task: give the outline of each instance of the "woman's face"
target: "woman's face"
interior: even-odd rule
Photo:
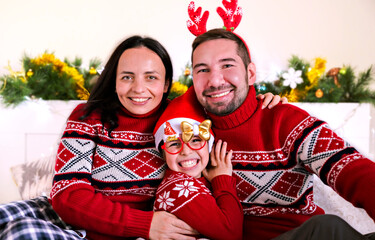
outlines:
[[[166,71],[161,58],[156,53],[145,47],[134,48],[128,49],[122,53],[118,63],[116,78],[116,91],[121,104],[131,113],[140,115],[148,113],[157,107],[161,101],[164,93],[166,93],[168,89],[169,83],[165,78]]]

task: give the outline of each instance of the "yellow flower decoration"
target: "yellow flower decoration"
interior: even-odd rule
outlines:
[[[171,92],[178,93],[176,94],[181,95],[185,93],[188,89],[189,88],[185,85],[179,82],[173,82],[171,89]]]
[[[87,89],[85,89],[82,85],[78,84],[77,85],[77,95],[79,99],[84,100],[88,100],[88,99],[90,95]]]
[[[295,93],[296,89],[292,89],[290,92],[285,94],[285,96],[288,100],[290,102],[298,102],[298,98],[296,94]]]
[[[321,58],[316,58],[314,67],[310,69],[307,73],[307,77],[309,80],[312,86],[316,85],[318,80],[319,80],[324,73],[326,68],[326,60]]]
[[[296,88],[297,89],[292,89],[289,93],[285,94],[285,96],[288,100],[290,102],[299,102],[303,97],[304,96],[305,96],[307,92],[305,91],[307,90],[300,90]]]
[[[321,75],[319,71],[317,69],[313,68],[311,69],[307,72],[307,77],[309,80],[311,84],[311,85],[315,85],[320,77]]]
[[[84,79],[82,75],[78,71],[78,70],[73,67],[68,66],[68,65],[55,57],[54,54],[46,53],[43,54],[43,55],[37,58],[31,60],[34,64],[39,65],[43,65],[52,64],[53,68],[57,71],[61,73],[64,73],[71,77],[74,80],[76,84],[76,90],[78,98],[82,100],[87,100],[89,95],[88,91],[84,88]]]
[[[326,68],[326,62],[328,62],[324,59],[320,58],[316,58],[315,60],[315,64],[314,68],[317,69],[322,75],[325,72]]]

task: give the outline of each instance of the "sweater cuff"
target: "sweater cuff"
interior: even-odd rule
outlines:
[[[212,179],[211,185],[214,193],[218,191],[226,190],[226,191],[230,190],[234,190],[235,193],[236,191],[236,180],[234,177],[227,175],[219,175]]]
[[[152,220],[154,212],[152,211],[143,211],[134,209],[133,211],[129,211],[129,213],[127,217],[127,224],[126,226],[124,235],[127,236],[134,236],[141,237],[147,239],[149,239],[149,234]]]

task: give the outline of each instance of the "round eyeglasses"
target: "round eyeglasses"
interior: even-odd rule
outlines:
[[[162,145],[162,149],[171,154],[177,154],[181,152],[183,148],[184,144],[184,143],[180,137],[176,140],[166,142]],[[199,150],[203,148],[206,144],[206,140],[204,140],[197,136],[193,136],[191,140],[190,141],[186,143],[190,149],[195,150]]]

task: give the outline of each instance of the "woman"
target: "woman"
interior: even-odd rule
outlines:
[[[190,234],[195,233],[188,225],[164,212],[153,213],[151,208],[156,189],[159,184],[165,169],[165,163],[156,152],[152,133],[154,125],[165,107],[173,75],[171,60],[167,52],[162,45],[153,39],[134,36],[126,40],[118,46],[110,58],[86,104],[78,106],[70,116],[58,151],[53,189],[51,194],[53,207],[62,219],[72,225],[86,230],[88,238],[99,239],[118,237],[140,237],[158,239],[161,232],[153,230],[161,225],[170,232],[178,232],[180,224],[182,233]],[[169,228],[167,222],[173,222]],[[176,235],[179,239],[183,237]]]
[[[2,219],[4,228],[0,237],[31,238],[34,232],[38,232],[37,239],[79,239],[77,233],[69,230],[68,224],[77,229],[85,229],[87,239],[119,239],[137,237],[156,239],[196,239],[190,236],[197,233],[188,225],[167,212],[153,212],[152,208],[154,196],[165,170],[165,164],[156,150],[152,133],[156,122],[165,108],[173,74],[171,61],[167,52],[160,43],[152,39],[133,36],[122,42],[112,54],[94,88],[87,103],[77,106],[70,115],[58,149],[56,161],[54,182],[51,194],[52,209],[45,199],[26,201],[18,204],[26,207],[24,213],[11,215],[7,220]],[[278,102],[278,97],[271,103]]]

